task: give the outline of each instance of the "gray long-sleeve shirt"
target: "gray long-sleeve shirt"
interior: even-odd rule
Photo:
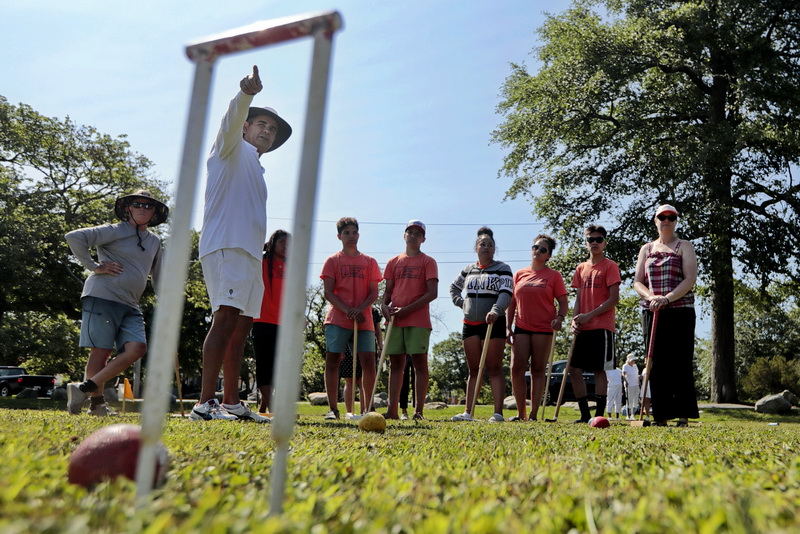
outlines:
[[[108,224],[95,227],[79,229],[68,233],[65,237],[73,254],[87,270],[92,271],[86,279],[81,297],[90,296],[117,302],[139,309],[139,301],[146,287],[148,275],[153,274],[153,283],[156,283],[160,266],[162,248],[160,239],[146,229],[138,231],[128,221],[114,224]],[[91,251],[92,246],[96,249],[99,263],[116,262],[122,266],[123,272],[116,276],[109,274],[98,274],[94,272],[100,265],[92,258]],[[141,236],[141,248],[138,244]]]

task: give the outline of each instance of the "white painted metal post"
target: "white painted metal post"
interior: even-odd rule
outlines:
[[[142,413],[142,442],[136,474],[137,496],[141,498],[148,494],[153,486],[157,448],[162,432],[164,419],[168,409],[170,384],[177,351],[184,304],[184,287],[186,282],[191,242],[190,226],[196,190],[196,181],[200,159],[200,153],[208,109],[212,64],[206,61],[198,61],[196,67],[175,205],[172,211],[171,232],[166,248],[164,264],[157,289],[158,301],[153,320],[154,324]]]
[[[293,433],[297,410],[296,404],[299,396],[305,322],[304,312],[306,300],[307,266],[309,261],[312,223],[315,207],[331,52],[331,36],[322,31],[317,31],[315,38],[304,135],[302,157],[299,175],[292,240],[287,263],[289,267],[282,300],[278,346],[278,357],[276,371],[276,412],[272,424],[272,431],[276,446],[271,474],[270,514],[275,515],[282,513],[287,471],[289,442]]]

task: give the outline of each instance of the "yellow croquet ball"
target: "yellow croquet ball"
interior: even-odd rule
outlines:
[[[368,412],[362,416],[362,417],[359,421],[359,428],[364,431],[384,433],[386,429],[386,420],[379,412]]]

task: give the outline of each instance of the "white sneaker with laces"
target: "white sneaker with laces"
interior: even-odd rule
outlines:
[[[338,420],[339,418],[339,413],[340,412],[331,410],[324,416],[324,420]]]
[[[195,404],[189,416],[190,419],[198,421],[207,421],[216,419],[229,420],[238,420],[238,417],[229,414],[221,409],[221,407],[216,399],[211,399],[204,403]]]
[[[114,410],[106,403],[102,403],[89,409],[87,413],[91,416],[104,417],[111,416],[115,416],[119,414]]]
[[[247,420],[259,423],[270,423],[272,419],[251,411],[247,404],[241,402],[237,405],[233,406],[223,404],[221,407],[224,412],[231,415],[240,420]]]
[[[362,417],[361,415],[347,412],[345,418],[347,420],[359,421]]]
[[[464,412],[464,413],[456,415],[451,418],[452,421],[473,421],[477,420],[473,418],[468,412]]]
[[[495,413],[487,420],[492,423],[499,422],[504,422],[505,420],[502,414],[496,413]]]
[[[77,415],[81,413],[83,405],[88,401],[88,397],[84,392],[79,389],[79,383],[69,383],[67,386],[67,394],[68,400],[67,404],[68,412],[73,415]]]

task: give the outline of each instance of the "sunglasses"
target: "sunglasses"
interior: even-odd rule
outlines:
[[[145,203],[137,201],[133,201],[132,203],[131,201],[131,206],[135,208],[152,209],[153,209],[157,206],[153,203]]]
[[[677,220],[678,216],[674,214],[667,215],[661,214],[660,213],[657,217],[659,221],[663,221],[668,220],[672,222],[674,222]]]
[[[587,237],[586,239],[587,243],[595,243],[595,242],[599,244],[604,242],[604,237],[600,236],[596,237]]]
[[[537,245],[533,245],[532,248],[533,251],[538,251],[543,254],[547,254],[548,253],[548,249],[546,247]]]

